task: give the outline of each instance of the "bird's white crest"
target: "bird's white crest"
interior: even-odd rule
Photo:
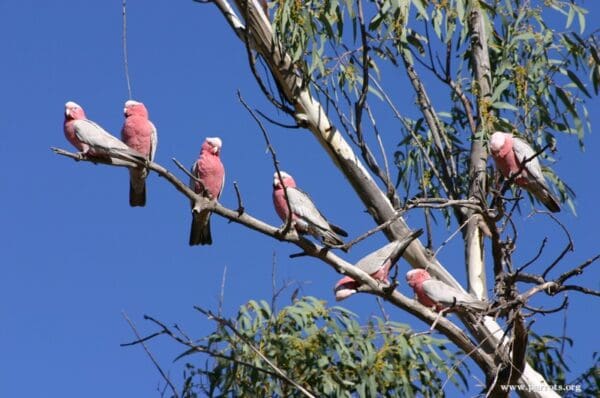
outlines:
[[[291,178],[291,175],[284,171],[280,171],[282,179],[283,178]],[[279,177],[277,172],[275,172],[273,177],[274,179],[278,179]]]
[[[222,140],[218,137],[207,137],[206,140],[206,142],[210,143],[212,146],[220,149],[222,146]]]
[[[132,100],[128,100],[127,102],[126,100],[124,107],[125,105],[125,108],[132,106],[141,104],[140,102]]]
[[[278,173],[276,171],[273,176],[273,181],[274,185],[276,185],[280,182]],[[282,180],[283,179],[288,178],[292,178],[290,174],[289,174],[284,171],[280,171]]]
[[[72,101],[69,101],[65,103],[65,113],[67,117],[70,117],[70,111],[71,109],[82,108],[78,104]]]
[[[65,108],[82,108],[78,104],[72,101],[67,101],[69,102],[65,103]]]
[[[502,147],[503,147],[506,140],[505,133],[497,131],[491,136],[490,143],[490,149],[495,152],[500,151]]]
[[[407,280],[423,272],[427,272],[426,270],[419,268],[415,269],[413,269],[407,272],[406,277]]]

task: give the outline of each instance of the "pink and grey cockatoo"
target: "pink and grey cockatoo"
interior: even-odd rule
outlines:
[[[320,212],[307,194],[297,188],[296,183],[290,174],[281,171],[281,181],[277,172],[275,172],[273,179],[273,201],[276,212],[285,223],[289,213],[288,205],[286,199],[286,191],[291,209],[291,218],[292,224],[296,231],[301,234],[310,234],[319,240],[324,244],[331,246],[344,244],[340,236],[346,237],[349,235],[344,230],[337,226],[328,222]]]
[[[532,158],[536,152],[523,140],[513,136],[509,133],[499,132],[495,132],[490,139],[490,150],[497,167],[506,179],[518,172],[521,168],[523,160]],[[514,180],[517,185],[525,189],[529,192],[547,207],[552,212],[560,212],[560,206],[558,201],[552,194],[546,181],[537,157],[535,157],[527,162],[522,170]]]
[[[137,165],[132,161],[122,159],[128,159],[143,160],[143,156],[109,133],[93,121],[87,119],[84,111],[76,102],[69,101],[65,105],[64,133],[69,142],[73,145],[84,155],[94,158],[102,158],[115,164],[133,166]]]
[[[124,111],[125,119],[121,132],[121,137],[124,143],[144,156],[148,161],[153,162],[157,146],[157,131],[154,125],[148,118],[148,112],[144,104],[140,102],[130,100],[125,103]],[[129,168],[130,178],[129,201],[130,206],[145,206],[146,202],[146,179],[148,175],[148,169],[144,167]]]
[[[413,232],[402,240],[391,242],[361,259],[354,265],[375,279],[385,284],[389,284],[388,278],[390,269],[399,259],[410,244],[422,234],[423,230],[420,229]],[[336,283],[334,290],[336,301],[341,301],[356,293],[361,283],[349,276],[345,276]]]
[[[433,308],[438,311],[454,309],[455,307],[478,311],[486,310],[489,304],[464,292],[431,277],[429,273],[423,269],[414,269],[407,272],[406,279],[409,285],[414,291],[419,302],[426,307]]]
[[[203,183],[201,183],[191,178],[189,185],[191,189],[198,194],[215,200],[219,198],[223,189],[225,176],[224,166],[221,161],[220,156],[222,145],[222,140],[218,137],[207,137],[202,145],[198,160],[193,165],[190,172]],[[212,240],[210,226],[210,211],[204,210],[198,212],[192,209],[193,218],[191,228],[189,242],[189,246],[198,245],[212,244]]]

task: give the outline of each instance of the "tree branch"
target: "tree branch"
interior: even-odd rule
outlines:
[[[167,375],[162,369],[155,358],[146,345],[145,342],[151,338],[156,336],[157,334],[152,335],[146,338],[142,339],[137,330],[134,324],[130,319],[125,312],[121,312],[123,316],[129,325],[136,337],[137,343],[141,344],[144,350],[160,374],[172,391],[174,397],[179,398],[179,395],[176,390],[174,386]]]

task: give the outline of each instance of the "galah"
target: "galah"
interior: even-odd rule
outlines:
[[[75,102],[69,101],[65,105],[64,133],[69,142],[73,145],[84,155],[94,158],[102,158],[107,161],[117,164],[132,166],[137,164],[132,161],[122,159],[128,159],[143,160],[143,156],[136,151],[131,149],[124,143],[106,131],[96,123],[87,119],[84,110]]]
[[[349,235],[344,230],[337,226],[328,222],[315,205],[309,196],[298,188],[292,176],[285,172],[281,172],[281,179],[276,171],[273,178],[273,201],[276,212],[283,221],[286,223],[289,212],[288,204],[286,200],[286,191],[291,209],[291,218],[292,224],[296,231],[301,234],[310,234],[326,245],[332,246],[344,244],[340,236],[346,237]]]
[[[221,161],[220,156],[222,145],[222,140],[218,137],[207,137],[202,145],[199,157],[196,162],[192,165],[191,172],[200,182],[190,177],[189,187],[195,192],[212,200],[215,200],[219,198],[223,189],[225,174],[224,167]],[[211,213],[207,210],[195,211],[192,206],[192,213],[193,217],[190,234],[189,242],[189,246],[198,245],[212,244],[212,240],[210,226],[210,219]]]
[[[423,269],[414,269],[407,272],[406,279],[409,285],[414,291],[419,302],[426,307],[433,308],[438,311],[453,309],[456,307],[479,311],[487,309],[489,305],[484,301],[480,300],[464,292],[431,277],[429,273]]]
[[[155,125],[148,119],[148,112],[144,104],[140,102],[130,100],[125,103],[124,110],[125,120],[121,132],[121,138],[126,145],[143,155],[150,162],[154,160],[157,144],[157,131]],[[130,178],[129,201],[130,206],[145,206],[146,202],[146,179],[148,175],[148,169],[144,167],[129,168]]]
[[[526,162],[523,169],[514,179],[515,183],[529,192],[541,202],[552,212],[560,212],[560,206],[558,201],[552,194],[546,181],[537,157],[531,158],[535,155],[535,151],[523,140],[513,136],[509,133],[499,132],[495,132],[490,139],[490,150],[497,167],[505,178],[508,178],[520,170],[525,159],[532,159]]]
[[[394,241],[389,243],[359,260],[354,266],[362,270],[376,280],[389,285],[388,277],[391,266],[398,261],[402,254],[412,241],[422,234],[422,229],[419,229],[403,239],[398,241]],[[341,301],[356,293],[361,283],[349,276],[345,276],[336,283],[334,290],[336,301]]]

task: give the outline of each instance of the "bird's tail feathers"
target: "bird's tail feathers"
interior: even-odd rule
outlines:
[[[545,187],[538,183],[539,184],[529,184],[526,189],[533,195],[551,212],[556,213],[561,211],[560,205],[557,199],[552,194],[547,187]]]
[[[146,203],[146,186],[147,185],[143,184],[141,190],[134,188],[134,184],[130,181],[129,198],[129,203],[131,207],[144,207]]]
[[[489,303],[481,300],[470,300],[466,302],[462,301],[464,302],[459,301],[457,304],[468,309],[481,311],[485,310],[489,308]]]
[[[320,231],[320,237],[322,241],[325,245],[332,246],[339,246],[344,244],[344,243],[334,232],[327,230],[325,231]]]
[[[189,244],[190,246],[201,245],[208,245],[212,244],[212,239],[210,225],[210,212],[203,212],[199,213],[193,212],[193,217],[190,231]]]
[[[331,229],[337,234],[343,237],[348,237],[348,233],[345,230],[338,226],[334,224],[330,223],[328,223]]]
[[[145,179],[147,176],[147,170],[145,169],[136,168],[129,169],[130,177],[129,202],[130,206],[133,207],[139,206],[140,207],[144,207],[146,203],[146,184]]]

